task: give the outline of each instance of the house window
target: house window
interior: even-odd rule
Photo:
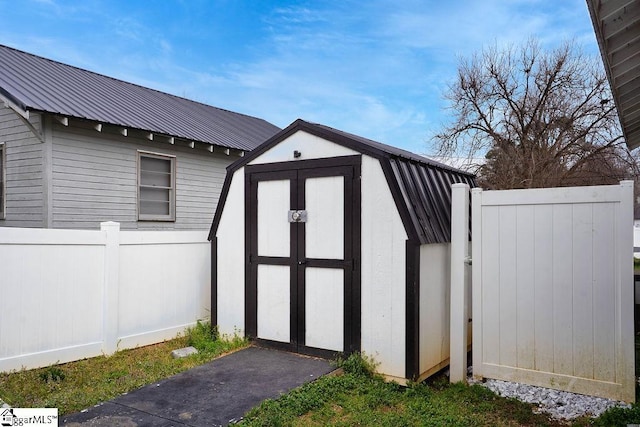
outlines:
[[[139,152],[138,173],[138,220],[163,221],[175,221],[175,157],[145,152]]]
[[[6,185],[5,184],[6,180],[5,175],[6,164],[5,159],[5,153],[6,151],[4,143],[0,143],[0,220],[5,218]]]

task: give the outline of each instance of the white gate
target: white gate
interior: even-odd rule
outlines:
[[[472,190],[472,244],[473,372],[475,377],[488,377],[628,401],[635,401],[633,309],[633,181],[624,181],[615,186],[493,191]]]

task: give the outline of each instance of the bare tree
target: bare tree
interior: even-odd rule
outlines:
[[[464,155],[470,159],[484,155],[487,161],[477,168],[480,184],[486,188],[522,188],[616,183],[622,178],[636,176],[636,162],[625,146],[604,70],[597,58],[587,56],[567,43],[552,51],[543,51],[535,40],[530,40],[519,47],[486,49],[470,58],[460,60],[457,78],[445,93],[455,119],[433,138],[439,157]]]

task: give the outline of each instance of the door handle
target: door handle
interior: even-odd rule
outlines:
[[[288,222],[293,223],[307,222],[307,211],[305,210],[289,210],[288,213]]]

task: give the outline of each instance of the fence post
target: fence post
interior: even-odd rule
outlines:
[[[467,290],[465,278],[466,263],[468,259],[469,235],[469,185],[460,183],[452,185],[451,243],[450,272],[451,287],[450,302],[450,382],[466,382],[467,354],[467,327],[468,323]]]
[[[618,306],[620,310],[621,342],[618,350],[620,354],[617,361],[617,369],[620,375],[623,391],[623,400],[630,402],[635,402],[636,379],[635,374],[634,315],[634,289],[635,285],[633,277],[633,232],[634,194],[634,182],[630,180],[620,181],[620,207],[618,211],[618,256],[619,278],[620,282],[619,287],[620,302]]]
[[[104,354],[109,355],[117,351],[118,329],[118,302],[119,280],[119,253],[120,235],[119,237],[120,223],[110,221],[101,223],[101,231],[105,231],[106,237],[104,268],[103,324],[103,341],[102,350]]]

